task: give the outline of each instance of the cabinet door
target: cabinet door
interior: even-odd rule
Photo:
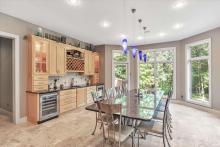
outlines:
[[[33,54],[33,68],[34,74],[47,74],[49,73],[48,64],[49,60],[48,62],[49,46],[49,41],[45,39],[35,36],[32,36],[32,40],[33,40],[32,44]]]
[[[78,88],[77,91],[77,107],[80,107],[85,105],[86,103],[86,98],[85,100],[86,96],[86,93],[85,95],[86,91],[86,88]]]
[[[56,64],[57,66],[57,73],[61,75],[65,74],[65,47],[63,45],[59,44],[57,48],[57,60]]]
[[[50,75],[56,75],[57,73],[57,63],[56,65],[57,59],[57,43],[54,41],[50,41],[50,54],[49,59],[50,57],[49,64],[50,62],[49,66],[50,64],[49,70],[50,68]]]
[[[89,54],[89,72],[90,74],[94,74],[95,70],[94,61],[94,54],[95,53],[91,52]]]
[[[85,51],[84,56],[85,57],[84,64],[84,74],[87,75],[89,74],[89,51]]]

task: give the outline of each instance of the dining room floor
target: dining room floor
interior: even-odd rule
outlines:
[[[25,123],[17,125],[8,122],[7,118],[1,115],[0,116],[0,147],[103,147],[102,134],[98,128],[95,135],[91,135],[95,122],[95,113],[88,111],[83,108],[79,108],[79,109],[66,113],[57,118],[39,125],[33,125],[29,123]],[[172,147],[220,147],[220,114],[212,113],[196,109],[195,109],[181,104],[171,103],[171,112],[173,116],[173,140],[171,141]],[[151,136],[147,136],[146,140],[141,140],[140,147],[158,147],[163,146],[162,142],[162,138]],[[128,139],[123,146],[127,147],[131,146],[131,139]],[[104,145],[107,147],[111,145]]]

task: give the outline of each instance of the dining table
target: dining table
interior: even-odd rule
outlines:
[[[131,119],[137,121],[137,120],[144,121],[150,121],[153,117],[156,109],[160,101],[160,100],[163,96],[163,92],[159,91],[150,91],[152,92],[142,91],[142,92],[138,90],[134,89],[135,90],[131,90],[122,95],[118,96],[114,98],[108,99],[103,98],[103,103],[116,104],[120,104],[122,105],[121,116],[125,118]],[[99,112],[96,102],[85,107],[86,110],[95,112]],[[113,115],[121,115],[117,113],[116,113]]]

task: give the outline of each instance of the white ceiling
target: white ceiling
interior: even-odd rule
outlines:
[[[172,6],[175,0],[125,0],[125,11],[123,8],[123,0],[81,0],[81,5],[77,6],[71,6],[67,4],[66,0],[0,0],[0,12],[8,14],[49,29],[59,32],[86,42],[92,43],[96,45],[101,44],[121,44],[120,34],[124,33],[128,35],[128,42],[132,43],[132,17],[130,11],[131,8],[137,8],[136,19],[141,18],[143,19],[143,25],[146,25],[152,31],[146,34],[144,40],[140,40],[134,39],[136,44],[145,44],[179,40],[220,26],[220,0],[186,0],[186,6],[181,9],[173,9]],[[104,20],[110,21],[111,25],[109,28],[102,28],[99,23]],[[173,29],[173,25],[177,23],[183,23],[184,27],[178,30]],[[136,26],[135,31],[136,37],[141,33],[136,21]],[[162,37],[157,35],[162,32],[166,33],[166,35]],[[126,22],[124,28],[123,25],[124,21]],[[124,18],[124,12],[126,12],[125,17],[125,21]]]

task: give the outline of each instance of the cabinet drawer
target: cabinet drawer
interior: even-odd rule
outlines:
[[[48,81],[42,81],[34,80],[33,83],[33,85],[48,85]]]
[[[37,91],[48,90],[48,85],[34,85],[33,87],[33,91]]]
[[[40,76],[33,76],[33,79],[36,80],[42,80],[40,81],[44,80],[42,81],[48,81],[48,76],[46,75],[47,76],[43,75],[42,76],[38,75]]]
[[[76,109],[76,103],[71,103],[67,105],[61,105],[60,108],[60,113],[66,112],[74,109],[75,107]]]
[[[69,89],[71,90],[66,90],[60,91],[60,95],[62,96],[63,95],[71,95],[72,97],[76,97],[76,89]]]
[[[76,103],[76,98],[72,97],[61,97],[60,100],[60,105],[67,105],[72,103]]]

